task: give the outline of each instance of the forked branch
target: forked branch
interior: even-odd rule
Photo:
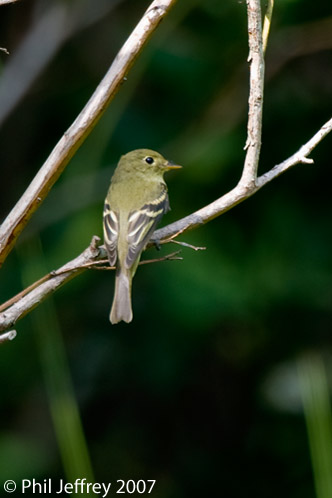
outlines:
[[[248,132],[246,147],[246,156],[242,175],[238,184],[232,190],[210,204],[184,218],[156,231],[151,239],[151,243],[170,242],[178,235],[207,223],[251,196],[268,183],[295,165],[301,163],[312,163],[313,159],[309,157],[314,148],[332,131],[332,117],[293,155],[257,178],[257,173],[261,142],[264,67],[260,0],[247,0],[248,19],[250,76]],[[94,237],[89,247],[75,259],[51,274],[47,275],[14,298],[12,302],[7,302],[4,309],[0,314],[0,331],[5,331],[13,327],[17,320],[21,318],[37,305],[51,293],[71,279],[102,260],[105,256],[105,251],[98,237]],[[0,335],[0,343],[13,338],[14,330]],[[84,127],[83,117],[85,109],[72,126],[74,128],[78,125]],[[172,2],[164,2],[159,7],[170,6]],[[83,137],[88,132],[90,128],[82,130]],[[178,259],[175,253],[167,259]],[[263,42],[267,43],[268,30]],[[274,3],[270,0],[269,5]],[[91,104],[92,98],[87,106]]]

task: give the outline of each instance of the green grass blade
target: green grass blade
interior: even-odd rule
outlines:
[[[319,353],[312,352],[304,355],[298,360],[299,381],[305,419],[307,428],[311,458],[317,498],[331,498],[332,494],[332,423],[328,384],[325,366],[322,358]]]

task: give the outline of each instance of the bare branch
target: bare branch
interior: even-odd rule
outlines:
[[[178,255],[182,252],[179,249],[179,251],[173,252],[162,257],[148,260],[143,260],[138,264],[143,265],[158,262],[166,261],[183,260],[183,258]]]
[[[264,59],[262,45],[262,36],[261,15],[260,0],[247,0],[248,26],[248,31],[249,53],[248,60],[250,63],[250,80],[249,103],[248,121],[247,130],[247,139],[245,147],[247,151],[242,176],[240,182],[243,186],[248,187],[254,186],[256,179],[261,146],[262,123],[263,103],[264,77]]]
[[[98,237],[94,236],[89,247],[82,252],[79,256],[62,267],[57,271],[50,274],[37,286],[33,285],[31,291],[26,294],[0,314],[0,331],[4,331],[11,327],[20,319],[41,303],[47,297],[65,283],[72,279],[75,276],[80,274],[85,270],[84,265],[88,262],[93,262],[99,257],[105,257],[99,248],[100,240]]]
[[[21,299],[27,294],[40,285],[51,278],[53,273],[49,273],[23,290],[7,301],[0,305],[0,312],[4,311],[6,309],[10,306],[17,302],[17,301]]]
[[[169,242],[189,248],[193,249],[195,251],[199,251],[206,250],[206,247],[200,246],[195,246],[191,244],[182,241],[178,241],[173,239],[169,239]]]
[[[249,113],[248,130],[248,145],[243,174],[237,186],[215,201],[192,214],[165,227],[155,231],[149,245],[156,243],[180,242],[172,240],[178,235],[188,230],[193,229],[214,219],[252,195],[269,182],[293,166],[300,163],[313,163],[312,159],[308,157],[313,150],[332,130],[332,118],[324,124],[316,134],[293,155],[267,172],[257,178],[257,170],[260,148],[262,109],[262,81],[257,81],[257,78],[263,78],[264,70],[262,63],[262,45],[259,0],[247,0],[249,24],[249,43],[251,52]],[[58,270],[47,275],[3,305],[0,310],[6,308],[0,315],[0,331],[6,330],[36,306],[51,293],[72,278],[89,268],[105,263],[105,251],[98,237],[94,237],[89,247],[76,258]],[[142,264],[170,259],[177,259],[177,253],[173,253],[157,260],[142,261]],[[7,333],[0,336],[0,343],[8,339]],[[184,243],[179,243],[197,249],[204,249]],[[250,113],[257,114],[255,118],[250,116]]]
[[[254,186],[245,187],[239,182],[237,186],[229,192],[210,204],[180,220],[173,223],[154,232],[151,242],[160,241],[171,238],[175,235],[198,227],[210,221],[224,213],[251,196],[266,184],[295,165],[301,163],[311,163],[314,161],[307,157],[312,151],[332,130],[332,118],[324,124],[317,133],[292,156],[257,178]]]
[[[8,341],[9,341],[13,340],[16,336],[17,334],[16,330],[10,330],[12,331],[8,331],[0,335],[0,345]]]
[[[0,227],[0,266],[1,266],[14,245],[18,237],[28,222],[32,215],[38,208],[55,182],[61,174],[71,158],[96,124],[122,84],[126,75],[151,35],[176,1],[177,0],[154,0],[119,52],[109,70],[82,111],[71,126],[65,133],[53,150],[48,158],[26,191]]]
[[[175,236],[204,224],[222,214],[255,193],[266,184],[296,164],[311,162],[313,161],[307,157],[325,136],[332,131],[332,117],[314,136],[293,155],[258,178],[255,186],[250,189],[244,188],[239,184],[232,190],[219,199],[198,211],[178,221],[160,229],[155,232],[150,245],[156,242],[166,243],[171,242],[179,242],[173,240]],[[90,245],[83,253],[59,269],[46,275],[0,307],[0,332],[12,327],[20,319],[28,313],[52,293],[73,278],[88,269],[107,262],[104,258],[106,253],[104,246],[99,245],[101,240],[95,236]],[[141,264],[171,259],[177,259],[177,252],[159,259],[142,261]],[[181,242],[180,244],[198,250],[203,248]],[[110,267],[106,269],[115,269]]]
[[[49,273],[0,306],[0,331],[3,331],[13,326],[19,320],[41,303],[51,294],[57,290],[71,279],[87,270],[91,269],[114,270],[116,268],[108,266],[108,260],[104,259],[106,252],[105,247],[100,245],[100,237],[94,236],[88,248],[83,251],[80,255],[57,270]],[[179,255],[180,251],[176,251],[156,259],[144,260],[139,263],[141,265],[164,261],[183,260]],[[14,338],[7,334],[0,335],[0,343],[12,338]],[[101,264],[107,264],[107,266],[98,266]],[[188,247],[199,249],[189,245]]]
[[[256,182],[257,187],[260,188],[293,166],[300,163],[311,164],[315,161],[307,156],[312,152],[312,151],[332,130],[332,118],[325,123],[315,135],[294,154],[290,157],[281,163],[275,166],[269,171],[258,178]]]
[[[18,1],[19,0],[0,0],[0,6],[11,3],[14,3]]]

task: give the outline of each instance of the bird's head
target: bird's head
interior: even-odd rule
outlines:
[[[120,167],[128,170],[140,172],[145,173],[154,174],[158,176],[163,175],[166,171],[174,169],[179,169],[183,167],[176,164],[166,159],[159,153],[155,151],[148,149],[138,149],[127,153],[121,157],[119,164]]]

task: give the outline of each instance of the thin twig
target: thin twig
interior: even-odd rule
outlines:
[[[142,265],[159,262],[165,261],[182,260],[183,260],[183,258],[178,256],[181,252],[181,250],[174,252],[162,257],[154,259],[147,260],[143,260],[138,264]]]
[[[10,330],[0,335],[0,344],[2,344],[8,341],[9,341],[13,340],[16,336],[17,334],[16,330]]]
[[[206,247],[200,246],[195,246],[191,244],[182,241],[178,241],[173,239],[169,239],[169,242],[180,245],[184,247],[190,248],[196,251],[205,250],[206,250]]]
[[[111,270],[113,271],[117,268],[114,266],[103,266],[108,263],[107,259],[100,260],[85,264],[80,266],[80,268],[96,270],[104,270],[108,271]],[[145,264],[159,262],[169,260],[182,259],[184,258],[176,258],[175,256],[182,251],[177,251],[156,259],[145,260],[141,260],[138,265],[143,265]],[[195,247],[188,244],[181,243],[181,244],[195,249]],[[57,274],[61,273],[58,270],[56,273]],[[101,249],[105,246],[100,246]],[[196,248],[199,249],[201,248]]]
[[[175,240],[175,238],[182,234],[184,230],[185,229],[182,229],[173,234],[168,238],[164,238],[164,239],[159,241],[155,238],[153,237],[148,244],[147,247],[150,247],[154,245],[158,246],[163,245],[169,243],[174,243],[185,247],[190,248],[196,251],[200,250],[204,250],[207,248],[205,247],[199,247],[189,244],[188,243]]]
[[[26,288],[2,304],[0,306],[0,312],[4,311],[6,309],[30,292],[37,287],[52,277],[52,273],[49,273],[43,277]]]
[[[105,258],[97,261],[88,262],[84,264],[80,265],[79,269],[80,268],[85,269],[107,270],[112,270],[113,272],[116,268],[115,266],[111,266],[108,264],[108,260],[109,259]],[[57,270],[59,271],[54,272],[56,275],[61,274],[61,271]],[[100,249],[104,246],[99,246],[99,250]],[[108,266],[103,266],[106,265]]]
[[[82,111],[60,140],[21,198],[0,227],[0,267],[14,246],[18,237],[34,213],[48,194],[51,188],[63,171],[72,157],[96,124],[119,89],[132,65],[161,21],[176,2],[176,0],[154,0],[119,52],[107,73]]]

